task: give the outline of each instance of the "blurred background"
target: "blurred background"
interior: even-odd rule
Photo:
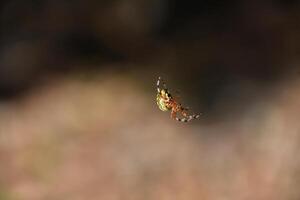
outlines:
[[[177,200],[296,200],[300,199],[300,123],[300,3],[296,0],[241,0],[237,1],[197,0],[5,0],[0,2],[0,200],[76,200],[96,199],[111,200],[138,200],[142,199]],[[192,112],[203,113],[200,119],[187,123],[181,123],[170,119],[170,113],[161,112],[156,105],[156,79],[162,75],[172,93],[179,90],[182,104],[190,107]]]

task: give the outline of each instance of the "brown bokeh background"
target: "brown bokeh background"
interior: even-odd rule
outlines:
[[[300,126],[299,122],[300,110],[300,5],[297,1],[263,0],[218,1],[214,0],[201,1],[191,0],[91,0],[87,1],[49,0],[7,0],[0,3],[0,200],[79,200],[94,199],[113,200],[168,199],[239,200],[296,200],[300,198],[299,188],[300,184]],[[180,91],[181,101],[194,112],[203,113],[200,119],[184,124],[170,119],[169,114],[160,111],[156,105],[156,78],[162,76],[172,92]]]

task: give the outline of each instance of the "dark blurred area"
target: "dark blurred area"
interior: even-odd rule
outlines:
[[[141,70],[150,67],[152,71],[162,72],[158,68],[162,65],[169,65],[164,68],[164,73],[169,76],[174,76],[185,82],[189,80],[204,90],[212,84],[215,90],[225,82],[237,79],[250,79],[254,81],[263,82],[279,78],[294,67],[290,62],[296,62],[299,51],[299,2],[274,0],[256,1],[245,0],[239,1],[220,1],[214,0],[202,1],[190,0],[186,1],[178,0],[166,0],[142,1],[134,0],[94,1],[64,0],[60,1],[34,0],[25,1],[19,0],[11,0],[1,2],[1,43],[0,94],[1,98],[13,97],[38,83],[39,78],[54,71],[60,73],[80,68],[85,69],[92,67],[103,69],[107,67],[107,63],[135,63],[135,65],[118,65],[121,70]],[[184,70],[186,76],[180,77]],[[159,66],[154,68],[150,63]],[[81,65],[77,63],[87,63]]]
[[[77,199],[102,199],[106,200],[129,199],[208,199],[247,199],[264,200],[299,199],[300,173],[300,127],[298,121],[300,113],[300,2],[296,0],[232,0],[226,1],[208,0],[5,0],[0,2],[0,163],[0,199],[10,200]],[[162,76],[172,92],[179,90],[182,103],[191,107],[191,112],[204,113],[199,120],[183,125],[169,118],[169,113],[159,112],[155,100],[156,90],[155,86],[158,76]]]

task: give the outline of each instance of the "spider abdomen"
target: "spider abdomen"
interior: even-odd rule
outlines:
[[[157,97],[156,102],[157,100],[157,104],[160,110],[165,111],[169,111],[171,108],[162,97],[158,94]]]

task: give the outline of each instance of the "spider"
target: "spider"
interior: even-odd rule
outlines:
[[[158,77],[157,84],[157,99],[156,97],[157,104],[160,110],[164,111],[168,111],[171,110],[171,118],[181,122],[188,122],[194,119],[196,119],[200,117],[200,115],[189,115],[187,114],[188,108],[183,107],[180,103],[177,102],[169,92],[166,86],[166,85],[161,78],[162,77]],[[184,118],[179,118],[178,119],[177,114],[179,111],[183,117]],[[160,87],[162,81],[163,89],[160,88]]]

